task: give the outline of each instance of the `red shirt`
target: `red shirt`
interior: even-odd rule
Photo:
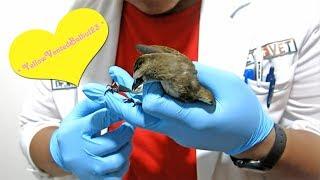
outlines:
[[[145,44],[150,45],[152,44],[168,46],[176,49],[186,55],[191,59],[196,60],[198,56],[198,48],[199,26],[201,0],[197,0],[197,3],[181,12],[168,15],[154,16],[150,16],[143,13],[129,3],[124,3],[116,62],[116,64],[132,74],[135,60],[139,55],[135,48],[135,44]],[[133,139],[133,150],[130,161],[130,168],[124,179],[129,180],[141,179],[144,180],[168,180],[175,179],[192,180],[196,179],[196,157],[195,150],[180,146],[167,136],[140,128],[136,128]]]

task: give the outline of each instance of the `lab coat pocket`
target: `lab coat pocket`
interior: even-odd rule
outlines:
[[[279,122],[280,119],[285,109],[290,92],[293,80],[293,75],[294,69],[292,66],[286,75],[286,77],[276,77],[279,81],[277,80],[274,88],[270,106],[271,107],[267,108],[267,100],[269,92],[269,87],[270,83],[268,82],[263,81],[259,83],[256,81],[248,79],[248,84],[256,95],[262,106],[266,112],[268,112],[271,117],[275,122]]]

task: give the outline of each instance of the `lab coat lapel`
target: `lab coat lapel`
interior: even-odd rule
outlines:
[[[238,8],[249,2],[248,1],[242,0],[235,1],[227,0],[221,1],[203,0],[200,23],[199,48],[199,62],[206,65],[232,72],[238,75],[242,75],[244,66],[248,55],[250,42],[249,33],[246,25],[243,24],[243,21],[239,21],[239,19],[235,14],[235,17],[231,18],[231,15],[238,11],[242,11]]]
[[[232,72],[240,76],[242,76],[249,49],[250,44],[248,32],[243,28],[248,27],[243,24],[239,24],[236,18],[231,18],[231,15],[240,7],[249,1],[238,0],[237,2],[229,0],[222,1],[202,0],[199,42],[199,63]],[[197,178],[200,180],[206,180],[211,179],[218,159],[221,153],[219,152],[200,150],[196,150],[197,160]]]
[[[119,32],[120,28],[121,15],[122,11],[123,0],[94,0],[96,1],[88,0],[82,0],[83,2],[80,1],[80,4],[75,4],[73,8],[77,8],[84,7],[91,8],[97,10],[102,15],[103,15],[108,24],[109,32],[106,42],[100,50],[87,67],[81,79],[80,85],[86,83],[96,83],[105,84],[111,81],[111,79],[107,73],[110,66],[114,65],[115,62],[117,49]]]
[[[76,98],[77,96],[76,89],[78,88],[72,88],[70,89],[52,90],[52,95],[56,106],[59,112],[62,119],[65,117],[70,113],[76,102]]]
[[[105,18],[108,24],[109,28],[109,32],[108,37],[104,45],[90,63],[83,74],[78,88],[69,89],[61,90],[55,90],[52,92],[54,100],[62,118],[64,118],[72,109],[77,102],[85,97],[82,91],[83,84],[91,83],[95,83],[106,84],[111,82],[111,78],[107,75],[108,68],[113,65],[114,65],[117,47],[120,25],[122,9],[123,0],[98,0],[94,1],[90,0],[77,0],[71,9],[83,8],[82,7],[95,9],[102,14]]]

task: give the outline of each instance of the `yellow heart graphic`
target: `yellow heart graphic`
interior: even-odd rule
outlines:
[[[53,79],[66,81],[76,85],[78,85],[82,75],[87,66],[103,45],[107,38],[108,34],[108,26],[103,16],[93,9],[81,8],[70,12],[59,22],[55,34],[42,30],[33,30],[27,31],[18,36],[13,42],[10,48],[9,57],[11,66],[17,74],[27,78],[38,79]]]

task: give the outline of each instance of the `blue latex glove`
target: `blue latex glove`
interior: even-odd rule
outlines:
[[[119,95],[110,93],[103,96],[103,86],[96,84],[91,84],[84,88],[85,94],[91,99],[99,103],[105,103],[109,109],[127,121],[138,126],[168,135],[170,137],[180,144],[188,147],[225,152],[231,155],[239,154],[249,149],[266,138],[273,128],[274,123],[268,115],[263,110],[255,95],[247,85],[234,74],[198,64],[196,64],[199,82],[214,93],[217,103],[215,108],[200,102],[192,103],[184,103],[172,98],[164,93],[160,83],[149,83],[144,85],[142,107],[138,106],[132,107],[132,104],[124,103]],[[116,68],[110,70],[114,74],[120,74],[124,75],[123,70]],[[122,78],[127,80],[130,88],[131,78],[126,75]]]
[[[50,143],[50,152],[55,162],[63,169],[67,172],[70,172],[83,180],[98,179],[121,179],[121,178],[127,170],[129,165],[128,158],[131,151],[131,142],[133,131],[132,126],[127,123],[125,123],[116,130],[101,136],[100,131],[108,126],[112,123],[116,122],[118,118],[114,118],[115,116],[102,105],[97,104],[90,100],[86,99],[76,105],[72,112],[63,120],[59,128],[52,135]]]

